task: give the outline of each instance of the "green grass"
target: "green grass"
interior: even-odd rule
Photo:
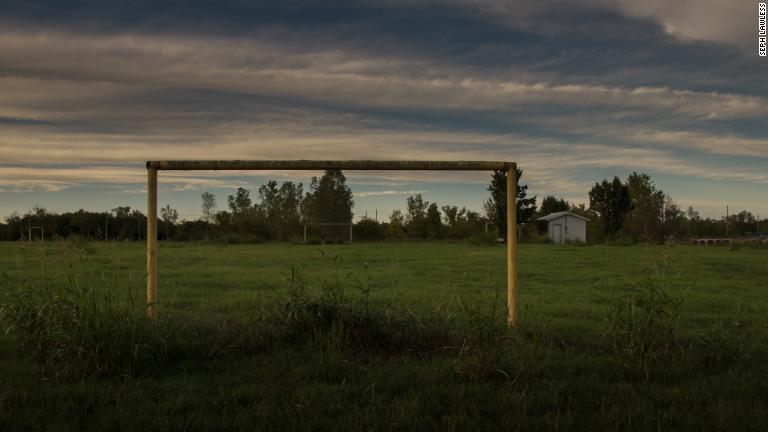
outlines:
[[[159,328],[145,328],[140,317],[144,285],[144,245],[136,243],[34,244],[0,243],[0,304],[18,305],[21,299],[40,316],[47,299],[32,294],[83,295],[72,303],[100,308],[111,304],[120,312],[112,322],[84,313],[76,324],[54,315],[57,333],[33,341],[69,341],[77,350],[47,345],[43,351],[20,347],[16,330],[0,337],[0,430],[479,430],[768,430],[768,278],[768,250],[704,247],[586,246],[522,245],[520,253],[520,330],[512,333],[505,329],[505,248],[445,243],[394,243],[318,246],[271,244],[245,245],[161,244],[159,256]],[[162,361],[153,356],[149,367],[135,367],[131,337],[147,335],[163,349]],[[107,356],[99,373],[81,358],[95,351]],[[103,329],[123,341],[104,345]],[[71,294],[61,293],[65,286],[78,287]],[[65,354],[52,360],[50,352]]]

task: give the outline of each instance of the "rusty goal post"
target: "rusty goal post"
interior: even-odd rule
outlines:
[[[152,319],[157,319],[158,265],[157,242],[157,212],[158,170],[281,170],[297,170],[314,171],[334,169],[352,171],[376,171],[380,170],[399,171],[507,171],[506,219],[507,223],[507,291],[508,323],[513,327],[517,322],[517,252],[516,219],[516,163],[499,161],[397,161],[375,160],[218,160],[168,160],[166,161],[146,161],[148,178],[147,233],[147,314]]]

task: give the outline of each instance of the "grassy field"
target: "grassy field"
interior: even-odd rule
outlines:
[[[596,430],[768,430],[768,250],[720,247],[572,246],[522,245],[520,253],[520,327],[514,332],[506,328],[505,248],[445,243],[394,243],[318,246],[276,244],[240,245],[161,243],[159,259],[159,323],[156,328],[140,319],[144,285],[144,244],[63,243],[38,244],[0,243],[0,299],[5,317],[0,338],[0,430]],[[50,300],[66,296],[83,304],[66,310],[82,318],[75,340],[71,322]],[[107,363],[83,361],[85,353],[95,353]],[[127,355],[109,363],[114,350],[127,351]],[[71,324],[48,328],[54,320]],[[151,339],[145,348],[135,337]],[[81,343],[73,350],[61,341]],[[82,312],[93,304],[95,313]]]

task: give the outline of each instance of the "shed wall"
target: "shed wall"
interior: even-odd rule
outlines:
[[[586,242],[586,222],[582,219],[567,215],[564,215],[548,222],[548,236],[552,241],[557,243],[556,232],[556,225],[561,225],[562,239],[564,241],[579,242]]]

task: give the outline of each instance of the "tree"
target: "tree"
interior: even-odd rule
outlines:
[[[600,183],[596,183],[589,192],[590,204],[590,209],[598,214],[600,218],[602,233],[609,239],[614,238],[621,228],[626,217],[627,212],[631,209],[631,205],[628,187],[621,182],[618,177],[614,177],[613,181],[610,182],[606,179]]]
[[[201,204],[202,218],[205,222],[209,223],[213,222],[216,213],[217,203],[215,195],[207,191],[202,193],[201,198]]]
[[[266,185],[262,185],[259,190],[259,207],[266,220],[267,230],[271,238],[286,240],[290,238],[292,234],[298,234],[301,224],[301,217],[300,213],[302,202],[303,187],[300,183],[297,185],[292,182],[286,181],[278,188],[276,181],[269,181]]]
[[[320,179],[313,177],[310,186],[310,191],[305,194],[303,209],[305,221],[325,223],[351,223],[353,215],[352,210],[354,204],[352,191],[346,184],[346,179],[341,170],[325,170],[324,174]],[[331,236],[331,232],[337,234],[333,235],[338,238],[346,237],[346,235],[338,235],[339,231],[329,227],[323,227],[317,230],[317,234],[325,238]]]
[[[18,240],[22,235],[22,218],[18,211],[13,211],[6,219],[6,223],[3,235],[2,240]]]
[[[565,200],[561,198],[555,198],[554,196],[548,195],[543,199],[539,208],[539,214],[543,216],[553,213],[565,211],[569,211],[570,207],[569,203]]]
[[[120,218],[129,217],[131,208],[128,206],[119,206],[117,207],[112,209],[111,211],[113,214],[115,218]]]
[[[217,204],[215,195],[207,191],[202,193],[201,198],[201,203],[202,219],[205,223],[206,227],[206,231],[205,235],[207,241],[211,238],[209,233],[210,225],[214,220]]]
[[[665,198],[664,192],[657,189],[649,175],[634,172],[628,176],[626,183],[631,203],[631,208],[622,228],[624,235],[634,241],[657,242],[661,241],[663,236],[663,217]]]
[[[730,215],[727,219],[729,226],[730,235],[742,236],[747,232],[752,232],[756,231],[756,217],[750,212],[745,210],[735,214]]]
[[[175,224],[178,220],[178,214],[177,210],[173,208],[169,205],[164,206],[166,207],[161,208],[161,217],[166,225],[166,239],[170,239],[170,227]]]
[[[437,204],[433,202],[428,207],[426,214],[425,227],[426,225],[426,238],[431,239],[437,239],[441,237],[442,226],[441,215]]]
[[[493,220],[497,228],[499,235],[506,237],[506,218],[507,172],[502,170],[495,170],[492,176],[488,189],[491,195],[484,205],[488,219]],[[518,224],[525,223],[535,214],[536,208],[536,197],[527,197],[528,185],[520,183],[523,175],[523,170],[517,167],[516,172],[517,177],[516,198],[516,220]]]
[[[467,210],[464,206],[461,210],[456,206],[447,205],[441,207],[444,215],[446,224],[450,227],[456,226],[463,217]]]
[[[301,220],[302,222],[301,210],[303,206],[303,187],[302,183],[296,184],[287,180],[281,186],[278,192],[279,199],[280,229],[280,236],[282,240],[287,240],[294,234],[298,235],[301,228]]]
[[[466,218],[467,210],[464,206],[460,209],[456,206],[447,205],[441,207],[443,212],[447,229],[446,235],[450,238],[462,238],[465,234],[467,220]]]
[[[686,223],[686,219],[684,213],[670,197],[668,197],[664,208],[663,217],[663,239],[671,238],[678,238],[683,237],[687,234]]]
[[[141,241],[142,233],[142,226],[146,226],[146,216],[138,210],[133,210],[130,214],[131,221],[136,220],[136,239]]]
[[[387,233],[390,238],[399,239],[404,238],[406,234],[405,229],[405,218],[400,210],[394,210],[390,216],[389,221],[387,228]]]
[[[280,216],[281,206],[279,196],[279,192],[276,181],[271,180],[259,188],[259,202],[258,206],[263,213],[266,219],[266,227],[270,237],[275,238],[280,230]]]
[[[31,213],[33,216],[42,218],[48,215],[48,211],[43,207],[38,204],[36,204],[33,208]]]
[[[252,202],[250,198],[250,191],[242,187],[238,187],[236,194],[228,196],[228,205],[234,217],[241,216],[245,216],[249,214],[251,210],[252,206]]]
[[[423,200],[422,194],[417,194],[406,198],[407,212],[405,222],[406,230],[411,237],[422,238],[427,238],[427,209],[429,206],[429,202]]]
[[[367,217],[363,217],[358,222],[354,224],[354,235],[355,239],[370,240],[383,240],[386,236],[386,225]]]
[[[324,174],[318,181],[317,177],[313,177],[310,186],[310,191],[305,195],[307,216],[310,221],[315,222],[351,223],[353,214],[352,209],[354,205],[353,196],[351,190],[346,184],[346,179],[341,170],[325,170]]]

